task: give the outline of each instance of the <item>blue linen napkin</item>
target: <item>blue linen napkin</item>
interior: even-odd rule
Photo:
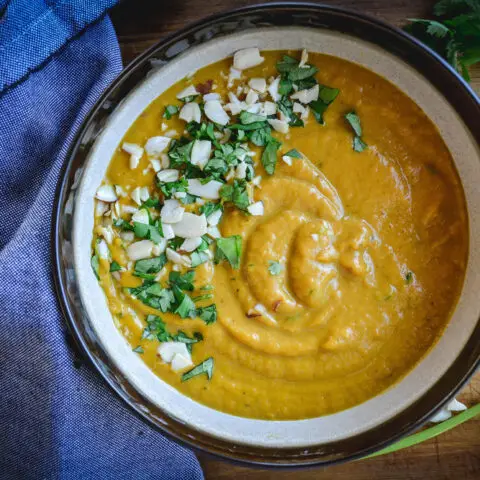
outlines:
[[[74,369],[73,356],[65,341],[65,326],[56,301],[51,279],[50,227],[55,188],[68,145],[89,108],[122,68],[120,53],[114,30],[105,12],[115,0],[0,0],[0,433],[0,479],[135,479],[186,480],[204,478],[199,465],[192,453],[168,440],[134,416],[87,365]]]

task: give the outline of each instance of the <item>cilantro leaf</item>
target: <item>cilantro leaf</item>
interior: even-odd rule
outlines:
[[[136,347],[132,350],[132,351],[136,353],[142,354],[144,353],[144,349],[140,345]]]
[[[362,130],[360,120],[358,116],[355,111],[352,111],[346,114],[345,113],[345,118],[352,128],[354,132],[358,137],[362,137]]]
[[[242,111],[240,114],[239,118],[241,122],[243,125],[247,125],[259,122],[266,122],[266,117],[262,115],[251,113],[246,111]]]
[[[304,123],[297,114],[293,112],[293,103],[287,96],[283,96],[277,104],[278,109],[289,119],[289,125],[296,127],[303,127]]]
[[[247,190],[247,182],[244,180],[234,180],[233,186],[232,184],[226,184],[221,187],[219,192],[221,197],[224,202],[232,202],[235,206],[241,210],[246,210],[250,203],[250,202]]]
[[[195,270],[190,270],[183,275],[175,271],[171,271],[169,275],[169,282],[171,286],[176,286],[182,290],[189,291],[193,291],[194,289],[193,281],[195,277]]]
[[[294,82],[296,81],[305,79],[313,76],[318,72],[318,68],[314,66],[308,65],[304,66],[306,67],[298,67],[292,68],[288,73],[288,79]]]
[[[145,280],[140,287],[132,288],[127,289],[129,293],[146,305],[159,310],[165,313],[170,310],[171,305],[175,302],[175,297],[170,289],[162,288],[160,284],[152,281],[153,280]]]
[[[111,273],[122,270],[122,269],[121,265],[116,262],[117,261],[112,261],[111,265],[110,266],[110,271]]]
[[[227,260],[234,269],[238,269],[240,267],[240,263],[242,250],[242,237],[238,235],[222,238],[218,238],[216,241],[215,263],[218,263],[223,260]]]
[[[213,304],[211,305],[206,307],[202,307],[197,310],[197,314],[199,318],[203,320],[207,325],[211,324],[215,322],[217,318],[217,311],[216,306],[217,305]]]
[[[167,262],[166,254],[161,254],[160,256],[152,258],[142,259],[135,262],[134,271],[134,275],[144,278],[154,278],[157,273],[164,267]]]
[[[174,285],[172,289],[176,302],[176,307],[174,313],[178,314],[182,318],[188,318],[186,317],[195,318],[196,316],[196,308],[194,303],[187,293],[182,291],[178,286]]]
[[[281,81],[280,79],[278,91],[280,95],[285,96],[290,94],[290,93],[293,89],[293,82],[289,79],[282,76]]]
[[[210,258],[208,254],[202,251],[193,251],[191,255],[191,264],[192,268],[194,268],[202,264],[207,262]]]
[[[265,127],[265,121],[261,121],[263,122],[255,122],[248,124],[245,125],[241,124],[237,124],[229,125],[229,129],[232,130],[238,130],[249,131],[254,130]]]
[[[275,172],[275,169],[277,161],[277,152],[281,145],[281,142],[272,137],[268,142],[262,154],[261,160],[264,168],[267,173],[271,175]]]
[[[147,325],[143,330],[141,338],[143,339],[154,340],[156,337],[158,341],[162,342],[166,342],[171,340],[171,336],[167,329],[166,325],[160,317],[155,315],[149,314],[146,318]]]
[[[302,159],[302,154],[295,149],[292,149],[283,155],[293,158]]]
[[[214,365],[214,359],[210,357],[201,363],[182,375],[181,380],[183,382],[188,380],[196,376],[200,375],[204,373],[206,374],[209,380],[212,378]]]
[[[355,136],[353,140],[353,150],[360,153],[360,152],[364,151],[367,147],[367,145],[360,137],[356,136]]]
[[[172,337],[173,341],[180,342],[184,343],[186,346],[188,351],[191,353],[192,351],[193,344],[197,343],[203,340],[203,335],[199,332],[194,332],[193,337],[189,337],[186,333],[180,330]]]
[[[120,218],[117,218],[113,223],[114,226],[119,228],[124,231],[134,231],[134,227],[131,224]]]
[[[163,115],[163,119],[164,118],[168,120],[171,119],[173,115],[177,114],[179,112],[179,108],[177,106],[173,105],[167,105],[165,108]]]
[[[221,203],[217,202],[206,202],[205,204],[200,207],[199,212],[200,214],[204,213],[206,217],[210,216],[210,215],[218,210],[222,209]]]
[[[267,125],[263,127],[255,130],[254,130],[248,135],[251,142],[257,146],[265,146],[272,137],[271,136],[271,128]]]
[[[290,56],[286,55],[284,55],[282,60],[276,63],[276,67],[279,72],[282,73],[287,73],[298,66],[299,62],[294,58]]]
[[[269,263],[268,269],[271,275],[274,276],[279,275],[283,269],[283,267],[279,262],[271,260],[269,260],[268,265]]]
[[[95,253],[91,258],[91,266],[94,273],[98,281],[99,279],[100,281],[99,270],[99,258],[97,254]]]
[[[155,225],[148,225],[143,223],[133,222],[133,230],[136,237],[148,239],[152,240],[156,245],[162,241],[162,234],[160,230],[161,226],[159,222]]]

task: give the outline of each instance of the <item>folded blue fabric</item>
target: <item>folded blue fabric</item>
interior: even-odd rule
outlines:
[[[171,442],[134,416],[87,365],[75,369],[72,354],[65,340],[65,326],[56,301],[50,273],[52,260],[50,244],[51,213],[59,174],[69,143],[92,104],[122,68],[119,48],[113,28],[105,13],[114,0],[14,0],[7,2],[0,0],[0,213],[0,384],[0,479],[168,479],[183,480],[203,478],[199,464],[191,452]]]

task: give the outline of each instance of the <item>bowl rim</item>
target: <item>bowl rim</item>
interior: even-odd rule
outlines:
[[[129,385],[122,384],[122,373],[100,352],[94,350],[100,346],[94,344],[82,326],[68,293],[68,284],[62,259],[62,234],[64,209],[68,191],[72,182],[74,164],[77,160],[82,140],[102,107],[116,89],[122,86],[124,82],[158,51],[176,43],[203,29],[255,14],[267,16],[287,11],[291,14],[310,13],[329,18],[336,26],[321,24],[323,28],[354,35],[381,47],[410,64],[431,82],[454,107],[479,146],[480,132],[474,127],[480,116],[480,102],[474,91],[445,60],[413,37],[393,26],[368,15],[340,7],[306,2],[275,2],[243,7],[218,13],[182,28],[157,42],[131,62],[106,89],[88,113],[71,143],[59,176],[53,210],[51,237],[53,252],[52,273],[58,300],[69,330],[83,354],[111,387],[139,417],[170,438],[186,446],[236,462],[267,467],[310,467],[316,465],[327,465],[364,457],[387,446],[418,428],[426,422],[431,414],[447,402],[468,380],[480,364],[480,325],[478,321],[474,331],[457,358],[440,380],[419,400],[382,425],[346,440],[356,440],[354,451],[332,451],[325,453],[326,444],[306,448],[266,448],[243,445],[236,446],[224,440],[194,430],[169,416],[167,412],[153,405],[137,393],[128,391]],[[373,436],[373,442],[367,447],[360,446],[364,436]],[[366,40],[356,29],[372,29]],[[352,30],[339,28],[345,20],[351,22]],[[417,410],[421,413],[413,421],[408,418]],[[328,445],[349,443],[343,439]],[[386,39],[393,40],[386,47]],[[140,407],[138,400],[148,408]],[[304,450],[313,450],[306,456]],[[147,414],[146,409],[156,414]],[[313,24],[309,28],[319,28]]]

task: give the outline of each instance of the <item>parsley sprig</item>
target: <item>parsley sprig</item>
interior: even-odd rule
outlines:
[[[405,30],[416,37],[443,57],[463,76],[465,80],[470,81],[468,68],[475,64],[480,62],[480,2],[476,0],[440,0],[433,8],[433,14],[438,18],[434,19],[420,19],[416,18],[408,19],[412,22],[406,26]]]

